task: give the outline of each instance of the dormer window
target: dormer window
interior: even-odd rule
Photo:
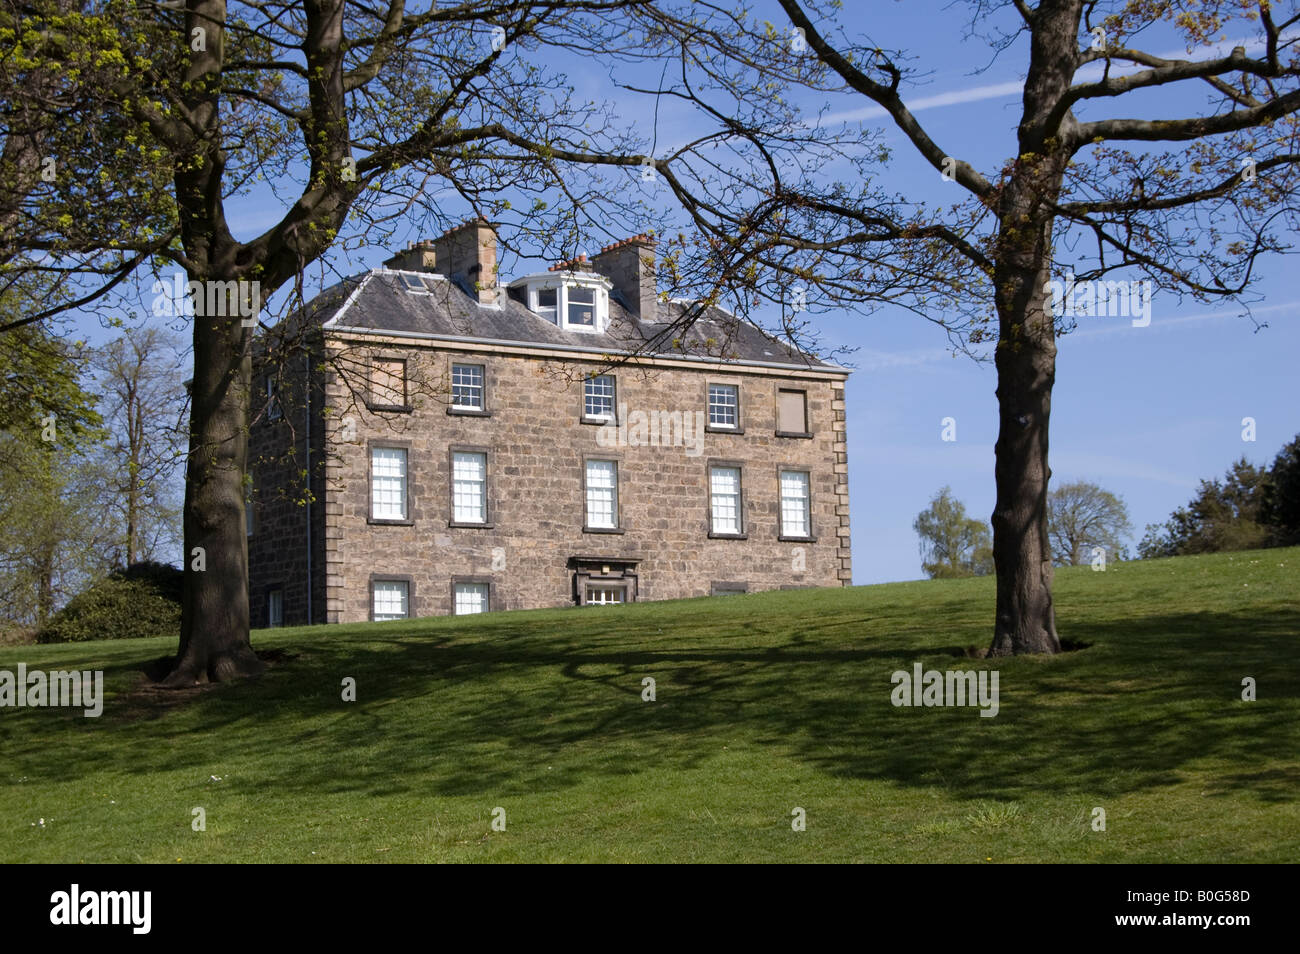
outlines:
[[[609,323],[609,281],[603,276],[593,273],[581,273],[575,276],[547,273],[517,280],[513,286],[512,297],[524,304],[537,316],[567,331],[602,333],[607,330]]]

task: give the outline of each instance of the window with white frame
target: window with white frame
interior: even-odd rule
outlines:
[[[618,527],[617,465],[616,461],[590,460],[586,462],[586,527],[598,529],[612,529]]]
[[[738,427],[738,385],[709,384],[709,397],[708,420],[709,425],[716,428],[730,428],[734,429]]]
[[[584,417],[590,420],[612,421],[614,417],[615,397],[615,380],[613,375],[595,375],[587,378],[585,382],[584,403]]]
[[[567,325],[591,328],[596,328],[596,307],[597,291],[594,287],[576,286],[566,286],[567,310]]]
[[[453,523],[487,523],[486,475],[486,454],[481,452],[455,452],[452,456],[452,467]]]
[[[557,312],[558,292],[557,288],[542,288],[537,290],[537,305],[535,310],[538,315],[554,324],[558,324]]]
[[[268,626],[273,628],[283,626],[283,590],[275,589],[268,592],[267,597],[267,616]]]
[[[461,582],[453,584],[454,602],[453,611],[454,615],[468,615],[489,612],[490,584],[478,582]]]
[[[387,621],[407,618],[409,614],[409,582],[401,580],[377,580],[372,582],[372,614],[374,621]]]
[[[798,471],[781,471],[780,479],[781,536],[804,537],[810,536],[810,518],[809,473]]]
[[[405,448],[373,447],[371,451],[371,520],[407,520],[407,452]]]
[[[584,605],[609,605],[624,604],[627,590],[621,585],[587,584],[585,591]]]
[[[452,364],[452,409],[471,410],[484,410],[484,368],[480,365]]]
[[[718,534],[738,534],[742,533],[741,486],[741,471],[739,467],[723,466],[710,467],[711,532]]]

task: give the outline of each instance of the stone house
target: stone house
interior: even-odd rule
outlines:
[[[660,300],[655,288],[654,240],[642,234],[595,254],[502,284],[497,275],[496,234],[480,219],[402,251],[378,268],[338,283],[260,339],[255,354],[247,514],[251,620],[254,626],[375,620],[500,610],[671,599],[783,588],[849,585],[851,577],[844,368],[816,360],[716,308],[705,309],[689,332],[676,325],[693,302]]]

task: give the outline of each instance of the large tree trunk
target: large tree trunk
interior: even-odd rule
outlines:
[[[216,293],[195,295],[190,434],[183,526],[185,557],[180,645],[175,667],[162,685],[177,687],[256,674],[264,667],[250,646],[244,493],[251,382],[251,339],[255,322],[241,324],[243,294],[225,295],[225,310],[217,308]],[[199,28],[206,36],[204,49],[191,52],[183,86],[192,125],[204,133],[193,156],[177,166],[175,178],[182,243],[191,262],[190,280],[200,282],[248,279],[238,262],[239,246],[228,230],[222,203],[222,177],[226,158],[220,147],[217,81],[224,57],[225,0],[189,0],[186,16],[186,36]]]
[[[175,667],[163,684],[173,687],[228,680],[261,672],[263,665],[250,646],[247,583],[247,539],[245,527],[243,478],[247,454],[247,429],[251,380],[250,329],[241,327],[239,318],[194,317],[194,377],[192,389],[191,428],[184,513],[185,569],[180,648]]]
[[[997,500],[992,518],[997,591],[995,630],[989,654],[1057,653],[1062,648],[1056,632],[1052,594],[1053,570],[1047,520],[1049,422],[1056,353],[1054,320],[1046,304],[1052,261],[1053,204],[1058,200],[1069,155],[1048,117],[1071,83],[1078,54],[1079,3],[1044,3],[1037,6],[1023,100],[1024,110],[1018,133],[1019,152],[1001,190],[998,205],[999,225],[994,272],[994,292],[999,322],[999,337],[995,360],[998,375],[999,435],[995,448]],[[1068,132],[1075,123],[1068,111],[1060,126]]]
[[[995,448],[997,500],[992,518],[997,586],[995,633],[989,655],[1060,652],[1055,625],[1052,591],[1054,570],[1047,531],[1048,445],[1051,393],[1054,380],[1056,350],[1050,317],[1043,315],[1042,283],[1028,305],[1029,314],[1003,319],[1004,328],[1016,323],[1024,330],[1017,340],[1004,340],[997,350],[999,434]]]

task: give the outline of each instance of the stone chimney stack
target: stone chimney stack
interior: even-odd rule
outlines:
[[[395,270],[426,272],[436,272],[434,244],[431,240],[424,240],[414,244],[408,243],[406,249],[399,252],[384,262],[384,267]]]
[[[497,300],[497,242],[495,228],[485,219],[481,217],[466,222],[447,231],[432,243],[435,255],[437,272],[455,281],[459,281],[481,304],[495,304]]]
[[[657,321],[657,296],[655,272],[655,238],[643,233],[606,246],[591,259],[591,268],[609,279],[629,311],[642,321]]]

